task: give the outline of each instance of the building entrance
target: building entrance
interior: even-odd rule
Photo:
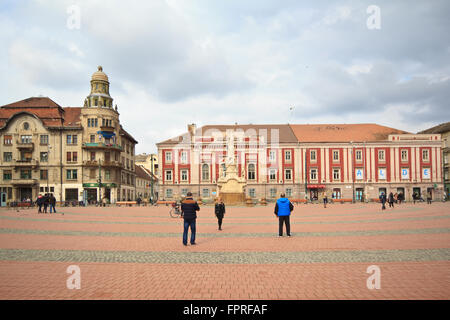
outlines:
[[[22,187],[20,188],[19,189],[19,201],[24,201],[28,199],[31,199],[32,201],[32,188],[30,187]]]
[[[355,195],[356,202],[357,201],[364,201],[364,197],[363,199],[364,193],[364,189],[362,188],[356,188]]]

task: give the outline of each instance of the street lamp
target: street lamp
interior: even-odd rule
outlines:
[[[48,163],[47,168],[47,193],[49,193],[49,170],[50,172],[49,168],[50,152],[52,148],[49,144],[48,146],[47,157],[47,165]]]
[[[351,151],[352,163],[352,176],[351,174],[352,180],[352,203],[355,203],[355,176],[354,159],[354,148],[353,141],[350,141],[350,143],[352,147]]]

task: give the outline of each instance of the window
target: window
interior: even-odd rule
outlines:
[[[274,150],[270,150],[269,153],[269,161],[271,162],[275,162],[276,160],[276,152]]]
[[[186,151],[182,151],[181,154],[181,162],[182,164],[186,164],[187,162],[187,153]]]
[[[429,160],[429,150],[422,150],[422,160],[426,162],[430,161]]]
[[[403,162],[407,162],[408,160],[408,150],[401,150],[401,161]]]
[[[71,161],[72,157],[71,158],[72,153],[71,152],[67,152],[67,162],[71,162],[72,160]]]
[[[40,161],[43,162],[48,162],[48,152],[40,152]]]
[[[249,191],[249,196],[250,198],[254,198],[256,197],[256,193],[254,188],[250,188]]]
[[[43,180],[47,180],[48,178],[48,170],[40,170],[40,179]]]
[[[111,174],[110,170],[106,169],[105,172],[105,178],[106,180],[110,180],[111,176]]]
[[[285,172],[285,180],[292,180],[292,170],[290,169],[286,169]]]
[[[90,152],[90,161],[95,161],[96,159],[96,152]]]
[[[340,169],[333,169],[333,180],[338,181],[340,180]]]
[[[255,165],[254,163],[250,163],[248,166],[248,180],[255,180],[256,178],[256,172]]]
[[[166,189],[166,198],[172,198],[173,196],[173,190],[171,189]]]
[[[95,179],[96,175],[96,169],[90,169],[90,173],[89,178],[94,179]]]
[[[32,178],[31,174],[31,170],[27,169],[25,169],[20,171],[20,179],[30,179]]]
[[[73,152],[72,155],[72,160],[73,162],[77,162],[77,152]]]
[[[181,188],[181,194],[182,196],[186,196],[186,195],[188,191],[188,189],[187,188],[183,188],[182,190]]]
[[[12,171],[10,170],[4,170],[3,173],[3,180],[11,180],[12,178]]]
[[[339,151],[335,150],[333,152],[333,161],[335,162],[339,161]]]
[[[310,180],[317,180],[318,178],[317,173],[317,169],[310,169]]]
[[[66,178],[69,180],[77,180],[77,169],[68,169],[70,170],[66,170]]]
[[[188,170],[181,170],[181,181],[185,182],[188,181]]]
[[[28,130],[29,128],[29,123],[27,122],[26,121],[23,125],[24,130]]]
[[[4,162],[11,162],[12,160],[12,152],[4,152]]]
[[[341,189],[339,188],[334,188],[332,192],[332,199],[341,199]]]
[[[277,172],[276,169],[270,169],[269,174],[269,179],[272,181],[276,180],[277,176]]]
[[[167,170],[166,173],[166,181],[172,181],[172,172],[171,170]]]
[[[226,175],[226,167],[225,163],[223,163],[221,164],[222,170],[222,176],[225,177]]]
[[[4,138],[4,145],[12,145],[12,135],[5,135]]]
[[[111,156],[110,152],[105,152],[104,154],[105,158],[105,162],[110,162]]]
[[[21,143],[25,144],[32,143],[32,136],[30,135],[22,135],[21,138]]]
[[[40,135],[40,144],[43,145],[47,145],[49,141],[49,139],[48,135]]]
[[[204,181],[208,181],[209,179],[209,165],[207,164],[203,164],[202,167],[202,180]]]
[[[90,135],[90,143],[95,143],[95,135]]]
[[[317,157],[316,152],[317,151],[314,150],[310,151],[310,160],[313,162],[317,161]]]
[[[385,150],[379,150],[378,153],[378,160],[381,161],[385,161]]]
[[[204,189],[202,189],[202,197],[205,198],[209,198],[210,196],[210,190],[206,188]]]
[[[165,154],[165,158],[166,162],[172,162],[172,153],[170,152],[166,152]],[[127,149],[128,151],[128,148]]]
[[[71,145],[76,145],[77,143],[77,135],[67,135],[66,138],[66,144]]]
[[[356,150],[355,153],[355,157],[356,161],[361,162],[362,160],[362,151],[360,150]]]
[[[292,189],[291,188],[287,188],[285,192],[287,198],[293,197],[292,196]]]
[[[275,188],[271,188],[270,191],[270,196],[271,198],[275,198],[276,196],[276,189]]]
[[[287,150],[289,151],[285,151],[285,161],[287,162],[291,162],[291,151]]]

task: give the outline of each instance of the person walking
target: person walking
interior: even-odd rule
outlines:
[[[392,192],[390,192],[388,199],[389,207],[392,208],[390,207],[394,208],[394,196]]]
[[[42,213],[43,197],[40,193],[36,201],[36,203],[38,207],[38,214],[41,213]]]
[[[225,212],[225,205],[221,198],[219,198],[215,205],[215,214],[218,220],[218,230],[222,230],[222,222]]]
[[[56,199],[52,193],[49,196],[50,213],[52,213],[52,209],[53,209],[53,213],[56,213],[56,207],[55,209],[56,203]]]
[[[415,191],[415,193],[413,193],[413,202],[415,205],[416,201],[417,199],[418,201],[418,195]]]
[[[43,198],[44,212],[45,213],[47,213],[47,209],[50,201],[49,202],[49,197],[48,193],[46,193]]]
[[[394,201],[397,205],[398,201],[398,195],[397,191],[394,195]]]
[[[328,202],[327,194],[325,191],[323,194],[323,199],[324,207],[325,209]]]
[[[432,194],[430,190],[427,194],[427,204],[431,204],[432,202]]]
[[[379,198],[381,203],[382,203],[382,210],[385,210],[386,209],[385,205],[386,201],[386,194],[385,196],[384,192],[382,192]]]
[[[181,206],[181,217],[184,218],[183,245],[187,246],[188,230],[191,229],[191,233],[190,244],[195,246],[196,230],[196,222],[197,214],[196,212],[200,210],[200,208],[197,202],[193,200],[192,193],[188,191],[186,198],[182,201]]]
[[[399,195],[398,194],[398,198],[399,204],[403,203],[401,202],[404,201],[404,195],[401,191]]]
[[[274,212],[277,217],[279,218],[279,237],[283,237],[283,224],[287,225],[286,226],[286,232],[288,237],[292,236],[291,235],[290,228],[290,215],[294,208],[292,204],[289,200],[290,199],[286,198],[284,193],[280,194],[280,199],[277,200]]]

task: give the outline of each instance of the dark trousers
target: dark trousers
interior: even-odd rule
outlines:
[[[189,226],[191,230],[191,235],[190,242],[191,244],[195,243],[196,229],[196,219],[185,219],[184,222],[183,242],[183,244],[187,244],[188,232]]]
[[[38,204],[38,213],[41,213],[42,211],[42,204]]]
[[[389,202],[389,207],[393,207],[392,208],[394,207],[394,202]]]
[[[286,226],[286,232],[289,237],[290,233],[290,216],[279,216],[279,236],[282,236],[283,234],[283,222]]]
[[[48,204],[44,204],[44,213],[47,213],[47,210]]]
[[[217,216],[218,222],[218,226],[220,231],[221,229],[222,224],[223,216]]]
[[[50,213],[52,213],[52,208],[53,210],[53,212],[56,213],[55,204],[50,204]]]

